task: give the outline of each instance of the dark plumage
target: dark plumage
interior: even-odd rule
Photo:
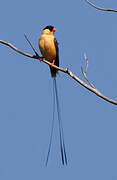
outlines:
[[[52,33],[52,31],[54,27],[54,26],[49,25],[47,26],[42,30],[49,29]]]

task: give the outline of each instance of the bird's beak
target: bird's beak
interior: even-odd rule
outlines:
[[[54,26],[53,31],[54,32],[56,32],[56,28]]]

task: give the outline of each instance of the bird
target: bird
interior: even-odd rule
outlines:
[[[56,28],[54,26],[48,25],[50,26],[46,26],[43,30],[41,36],[39,40],[39,48],[43,57],[52,64],[50,66],[51,75],[52,77],[56,77],[57,73],[58,75],[58,70],[52,67],[54,65],[59,66],[59,52],[58,43],[54,35],[54,32],[56,32]]]
[[[59,50],[58,43],[54,35],[55,31],[56,33],[56,28],[54,26],[50,25],[47,25],[42,31],[42,33],[39,40],[39,48],[43,58],[52,64],[50,64],[50,69],[51,75],[53,79],[53,118],[51,131],[50,140],[47,156],[46,163],[47,166],[49,158],[51,148],[53,132],[54,124],[54,118],[55,104],[55,100],[56,102],[58,118],[59,130],[60,148],[62,163],[64,165],[66,164],[67,166],[67,158],[65,146],[64,139],[63,129],[62,125],[60,109],[58,94],[56,79],[57,75],[59,74],[57,69],[52,66],[55,65],[59,67]]]

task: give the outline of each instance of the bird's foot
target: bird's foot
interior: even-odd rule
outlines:
[[[55,64],[55,60],[53,60],[53,61],[50,65],[52,68]]]
[[[43,57],[39,57],[39,60],[42,61],[43,59]]]

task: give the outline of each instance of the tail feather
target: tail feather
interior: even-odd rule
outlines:
[[[67,166],[67,158],[65,146],[64,140],[64,136],[62,124],[60,111],[60,107],[59,103],[58,94],[56,80],[56,78],[54,78],[55,93],[56,98],[57,110],[58,115],[59,127],[60,142],[61,151],[61,155],[63,166],[65,162],[66,164]]]
[[[48,151],[46,162],[46,166],[47,166],[49,158],[51,148],[52,142],[53,133],[54,125],[55,117],[54,119],[55,111],[55,100],[56,102],[57,108],[58,120],[59,126],[59,130],[60,146],[61,158],[63,166],[65,163],[67,166],[67,158],[65,146],[64,139],[63,129],[62,124],[60,112],[60,108],[58,96],[57,86],[56,82],[56,78],[54,75],[53,82],[53,118],[51,131],[50,140]]]
[[[50,70],[51,74],[52,77],[56,77],[57,73],[58,75],[58,70],[53,67],[50,66]]]

